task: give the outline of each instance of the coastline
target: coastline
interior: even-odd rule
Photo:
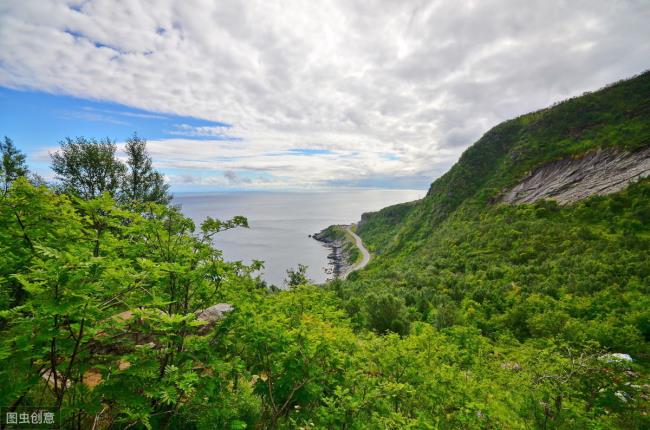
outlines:
[[[346,227],[342,225],[337,225],[328,227],[317,233],[310,236],[331,250],[327,257],[329,269],[325,272],[333,277],[329,279],[338,279],[346,276],[345,275],[352,266],[352,265],[349,261],[350,254],[345,249],[346,242],[345,237],[337,236],[333,231],[333,227]]]
[[[361,269],[367,265],[370,259],[370,255],[368,251],[364,246],[361,240],[352,230],[353,225],[332,225],[310,236],[331,250],[328,256],[328,265],[332,268],[325,272],[334,277],[330,279],[345,279],[351,272]]]

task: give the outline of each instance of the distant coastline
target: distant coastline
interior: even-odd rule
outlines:
[[[349,273],[362,268],[370,261],[370,255],[363,245],[360,238],[352,231],[353,225],[332,225],[310,236],[320,242],[332,251],[328,255],[328,263],[330,267],[326,269],[326,274],[331,275],[331,279],[345,279]]]
[[[330,249],[330,252],[327,257],[329,267],[324,270],[330,277],[330,279],[337,279],[341,277],[341,275],[346,273],[351,266],[349,262],[349,257],[344,250],[345,241],[329,234],[330,229],[335,226],[331,226],[317,233],[311,235],[312,238],[322,243],[325,247]]]

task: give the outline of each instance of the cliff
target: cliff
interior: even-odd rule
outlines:
[[[632,153],[611,149],[593,152],[589,153],[577,158],[567,158],[546,164],[536,169],[519,184],[505,194],[501,201],[505,203],[519,204],[524,203],[532,203],[542,199],[549,199],[554,200],[561,204],[573,203],[593,195],[606,195],[620,191],[633,182],[650,175],[650,147]]]

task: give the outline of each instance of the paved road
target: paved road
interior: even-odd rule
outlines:
[[[346,231],[354,238],[356,246],[361,252],[363,257],[361,261],[357,263],[348,269],[342,278],[346,278],[351,272],[362,269],[369,263],[370,259],[370,253],[365,247],[362,240],[356,233],[351,230],[351,226],[347,226]]]

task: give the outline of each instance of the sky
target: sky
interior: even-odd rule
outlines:
[[[0,4],[0,135],[8,135],[27,155],[31,169],[50,179],[49,156],[65,136],[110,137],[120,145],[135,132],[146,140],[155,166],[163,172],[175,191],[325,189],[335,187],[426,189],[432,180],[444,173],[468,146],[497,123],[650,69],[650,2],[646,0],[459,0],[433,1],[318,0],[300,1],[124,0],[3,0]]]

